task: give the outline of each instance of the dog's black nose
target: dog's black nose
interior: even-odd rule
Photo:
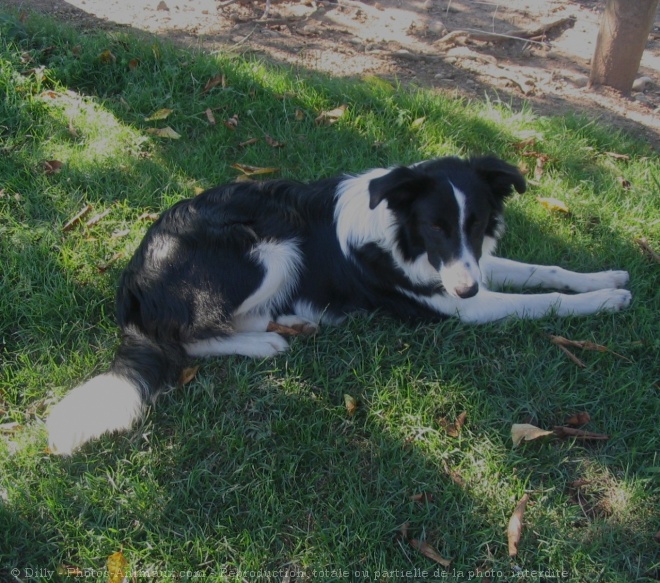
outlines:
[[[467,286],[468,285],[455,288],[456,293],[460,298],[465,299],[475,296],[478,292],[479,288],[479,285],[476,281],[474,284]]]

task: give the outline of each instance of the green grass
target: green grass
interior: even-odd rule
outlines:
[[[453,561],[443,580],[468,581],[477,569],[494,572],[493,580],[609,582],[652,581],[659,577],[660,471],[659,268],[634,241],[641,236],[660,250],[660,162],[644,143],[577,115],[540,117],[493,100],[467,102],[374,79],[340,81],[246,57],[202,54],[118,33],[79,33],[36,18],[21,22],[9,14],[0,19],[0,332],[0,581],[107,581],[106,558],[121,549],[137,581],[283,581],[285,568],[296,571],[290,581],[440,581],[442,569],[410,546],[399,533],[406,522],[410,537],[424,540]],[[306,179],[443,155],[492,152],[533,169],[535,160],[523,157],[516,145],[533,133],[538,139],[532,149],[551,156],[544,173],[525,195],[513,197],[507,209],[508,230],[501,252],[519,260],[558,264],[577,270],[628,269],[635,303],[623,314],[470,327],[451,320],[441,325],[406,326],[382,316],[351,319],[346,326],[325,329],[313,339],[294,339],[289,354],[262,362],[236,357],[206,361],[192,383],[168,393],[135,431],[100,439],[69,460],[48,455],[42,421],[50,404],[77,383],[108,366],[118,340],[112,301],[119,273],[148,226],[142,214],[157,212],[205,187],[235,178],[234,163],[280,168],[278,176]],[[548,429],[582,409],[591,413],[588,429],[612,436],[605,442],[547,439],[512,448],[510,425],[527,421]],[[600,343],[617,352],[579,352],[587,368],[579,369],[548,341],[548,333]],[[525,491],[530,493],[518,558],[509,560],[506,537],[507,519]],[[319,112],[347,104],[347,113],[332,126],[315,124]],[[465,410],[469,419],[458,437],[449,436],[441,423]],[[535,197],[559,197],[570,206],[570,215],[548,212]],[[182,136],[179,140],[158,139],[146,130],[169,125]],[[65,232],[62,227],[87,204],[93,207],[82,223]],[[174,110],[165,121],[144,121],[161,107]],[[226,85],[203,91],[208,80],[223,73]],[[349,418],[343,395],[358,399],[357,412]],[[43,162],[62,161],[60,173],[45,173]],[[46,573],[68,567],[80,569],[79,577]],[[237,114],[239,126],[232,132],[221,122]],[[96,225],[84,227],[85,220],[111,209]],[[430,492],[433,499],[419,504],[410,496]],[[265,135],[285,144],[280,149],[267,145]],[[210,125],[204,112],[210,107],[218,123]],[[607,152],[627,153],[629,160],[613,159]],[[548,570],[555,578],[530,573]]]

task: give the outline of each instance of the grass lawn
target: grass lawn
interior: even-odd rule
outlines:
[[[646,144],[575,114],[542,118],[491,99],[468,101],[370,78],[340,81],[248,57],[177,50],[154,39],[101,31],[85,35],[44,20],[0,13],[0,496],[0,581],[109,581],[107,557],[125,561],[126,581],[543,581],[610,582],[655,581],[660,577],[660,430],[660,292],[660,266],[635,240],[660,251],[660,161]],[[205,361],[192,381],[167,393],[134,432],[101,438],[68,460],[48,454],[42,421],[50,405],[83,380],[106,369],[119,339],[113,316],[114,289],[121,270],[156,214],[179,200],[241,174],[234,163],[278,170],[266,176],[309,179],[450,154],[465,155],[490,152],[529,168],[530,190],[509,202],[502,254],[524,261],[558,264],[576,270],[626,269],[631,273],[632,307],[625,313],[470,327],[451,320],[439,325],[407,326],[383,316],[356,319],[307,339],[293,339],[290,353],[264,362],[235,357]],[[548,430],[580,410],[592,417],[584,429],[609,435],[609,440],[543,438],[513,447],[510,431],[513,423],[530,423]],[[524,493],[529,493],[517,557],[509,558],[506,524]],[[585,363],[581,368],[549,340],[549,334],[598,343],[609,351],[570,350]],[[536,197],[556,197],[568,205],[569,214],[544,207]],[[420,540],[452,563],[446,568],[410,542]],[[332,124],[316,119],[339,106],[347,106]],[[464,410],[468,417],[460,433],[447,427]],[[349,413],[345,394],[358,403]],[[538,156],[546,163],[534,177]]]

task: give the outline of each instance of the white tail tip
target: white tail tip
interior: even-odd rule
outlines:
[[[52,410],[46,422],[46,426],[49,434],[49,446],[52,453],[63,455],[68,455],[88,441],[110,432],[126,430],[141,416],[143,406],[137,387],[124,378],[109,373],[97,376],[72,390]]]

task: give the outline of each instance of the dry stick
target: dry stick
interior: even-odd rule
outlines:
[[[545,35],[549,31],[554,28],[575,20],[569,16],[538,27],[530,30],[513,30],[506,33],[496,33],[473,29],[457,30],[449,33],[441,38],[438,42],[443,43],[455,41],[459,37],[466,36],[470,39],[485,42],[502,42],[508,40],[518,40],[540,44],[544,44],[532,39]]]

